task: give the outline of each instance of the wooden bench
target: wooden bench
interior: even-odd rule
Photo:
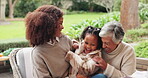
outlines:
[[[137,57],[136,59],[137,63],[136,65],[136,69],[140,71],[147,71],[148,69],[148,58],[141,58]]]

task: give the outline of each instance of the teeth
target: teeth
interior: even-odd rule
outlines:
[[[92,49],[88,49],[86,50],[90,50]]]
[[[85,50],[90,51],[92,49],[87,49]]]

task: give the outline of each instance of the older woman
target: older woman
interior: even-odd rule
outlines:
[[[34,78],[65,78],[68,74],[69,63],[66,62],[64,56],[65,58],[66,53],[72,48],[72,43],[70,39],[66,36],[61,33],[62,29],[64,28],[62,24],[63,24],[63,13],[58,7],[51,5],[43,5],[35,10],[35,11],[28,13],[25,19],[26,19],[26,37],[30,44],[34,48],[32,52],[33,68],[33,72]]]
[[[97,66],[102,67],[100,68],[104,69],[104,74],[110,78],[119,78],[124,77],[130,75],[132,75],[136,70],[136,60],[135,53],[133,47],[126,43],[122,41],[122,40],[124,36],[124,32],[122,26],[119,22],[115,21],[111,21],[113,22],[109,22],[103,26],[100,33],[99,34],[99,35],[102,39],[103,45],[102,58],[97,57],[93,59],[95,60],[94,61],[98,62]],[[100,78],[102,77],[97,77],[100,75],[96,75],[93,77],[91,78]]]

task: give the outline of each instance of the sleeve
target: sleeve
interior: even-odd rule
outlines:
[[[94,74],[98,69],[99,68],[96,68],[95,64],[96,64],[91,58],[86,56],[82,57],[74,53],[73,52],[72,59],[71,58],[70,63],[74,70],[77,70],[79,74],[87,76],[90,75]],[[83,59],[82,60],[82,58],[83,58]]]
[[[126,53],[122,59],[121,62],[122,62],[121,65],[121,69],[119,70],[117,69],[113,66],[109,64],[107,66],[106,71],[105,69],[104,74],[108,76],[110,78],[117,78],[124,77],[130,75],[132,75],[136,70],[136,59],[133,48],[131,49],[129,50],[131,51],[125,51]]]
[[[96,72],[98,72],[96,71],[100,69],[94,65],[97,64],[91,59],[83,63],[83,65],[81,66],[79,70],[81,73],[81,74],[89,76],[87,75],[91,75],[95,73]]]
[[[33,63],[33,74],[34,78],[52,78],[50,72],[47,67],[44,61],[44,60],[41,55],[40,52],[35,51],[33,54],[33,59],[32,57]]]
[[[71,67],[70,75],[69,73],[70,78],[72,77],[73,78],[74,77],[75,78],[75,77],[78,72],[79,67],[82,65],[83,61],[80,57],[81,56],[79,56],[76,54],[70,51],[69,51],[66,56],[66,58],[65,56],[66,60],[70,62],[72,69]]]

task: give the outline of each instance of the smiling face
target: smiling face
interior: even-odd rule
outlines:
[[[58,23],[58,27],[57,27],[55,36],[58,37],[60,37],[62,35],[62,31],[61,33],[62,29],[64,29],[63,22],[63,17],[61,17],[60,19],[59,17]]]
[[[90,34],[86,34],[85,38],[84,39],[84,52],[86,53],[90,53],[92,51],[96,50],[98,46],[98,38],[94,35]]]
[[[119,43],[117,44],[116,44],[113,42],[111,37],[102,37],[103,46],[102,46],[104,51],[107,53],[110,53],[115,50]]]

